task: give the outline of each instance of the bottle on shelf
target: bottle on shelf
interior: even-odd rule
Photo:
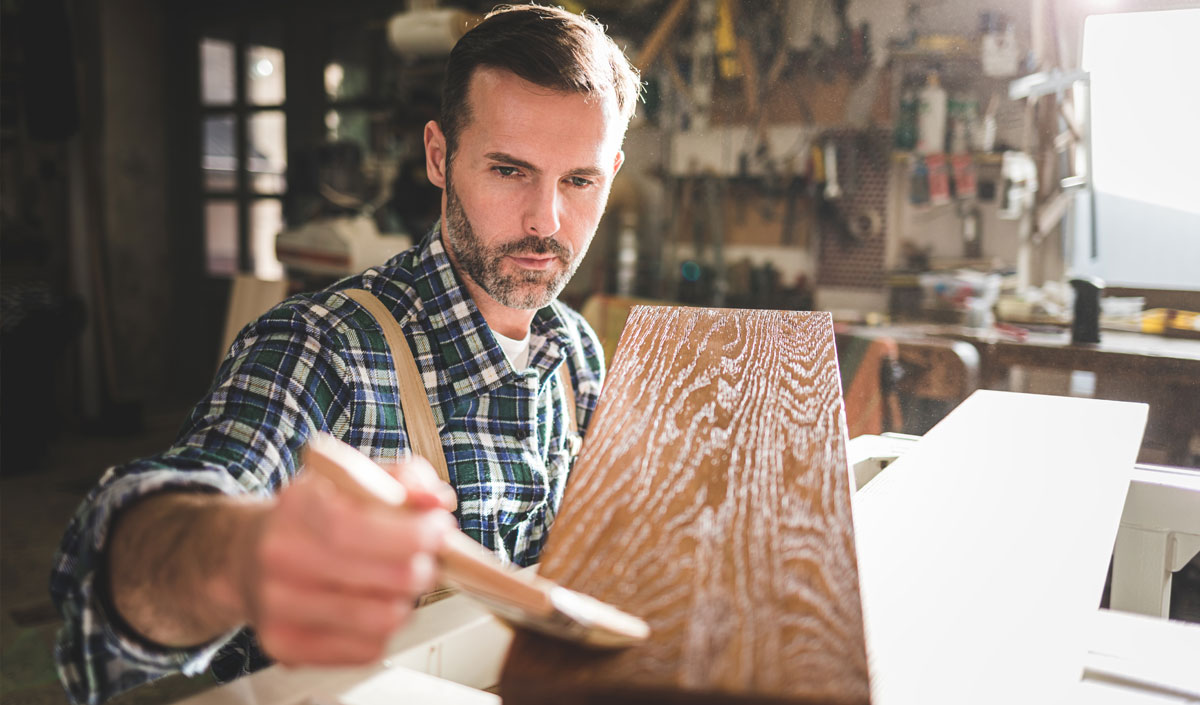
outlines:
[[[912,151],[915,147],[917,139],[917,125],[918,103],[917,91],[913,85],[906,85],[902,91],[899,106],[898,117],[894,134],[894,144],[896,149],[904,151]]]
[[[949,138],[948,151],[953,154],[961,154],[970,150],[970,130],[978,110],[977,102],[968,94],[959,92],[951,95],[948,103]]]
[[[947,93],[941,86],[938,74],[935,72],[928,75],[926,84],[918,94],[918,123],[916,153],[924,155],[945,152],[945,142],[947,115]]]

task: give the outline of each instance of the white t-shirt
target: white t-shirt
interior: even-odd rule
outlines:
[[[521,371],[525,369],[528,365],[531,338],[529,333],[527,332],[524,338],[519,340],[510,338],[500,334],[493,329],[492,332],[495,338],[505,353],[510,362],[516,370]]]

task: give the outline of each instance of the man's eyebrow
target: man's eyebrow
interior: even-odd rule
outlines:
[[[540,174],[541,170],[528,162],[503,152],[490,152],[483,155],[490,160],[500,162],[524,169],[535,174]],[[605,175],[603,170],[594,166],[588,166],[570,170],[569,175],[574,176],[581,176],[593,178],[601,178]]]
[[[597,167],[590,166],[573,169],[568,173],[572,176],[578,176],[594,178],[602,178],[606,175],[603,170]]]
[[[494,161],[501,162],[524,169],[533,173],[541,173],[540,169],[525,161],[508,154],[500,152],[490,152],[485,154],[485,158]]]

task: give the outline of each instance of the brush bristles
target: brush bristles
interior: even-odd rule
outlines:
[[[582,626],[587,630],[586,643],[597,647],[612,648],[628,646],[647,639],[651,630],[644,620],[623,611],[610,604],[568,589],[556,586],[550,593],[551,600],[557,610]]]

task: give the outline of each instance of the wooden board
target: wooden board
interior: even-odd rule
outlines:
[[[543,556],[540,574],[645,618],[654,630],[648,643],[619,653],[595,653],[529,634],[518,633],[501,676],[501,693],[507,705],[536,702],[693,701],[832,703],[866,703],[869,689],[850,505],[851,478],[846,451],[846,429],[830,314],[637,306],[624,331],[597,411]]]
[[[1146,416],[1146,405],[979,390],[854,496],[854,518],[875,705],[1066,703],[1083,674],[1087,628],[1099,602]]]

